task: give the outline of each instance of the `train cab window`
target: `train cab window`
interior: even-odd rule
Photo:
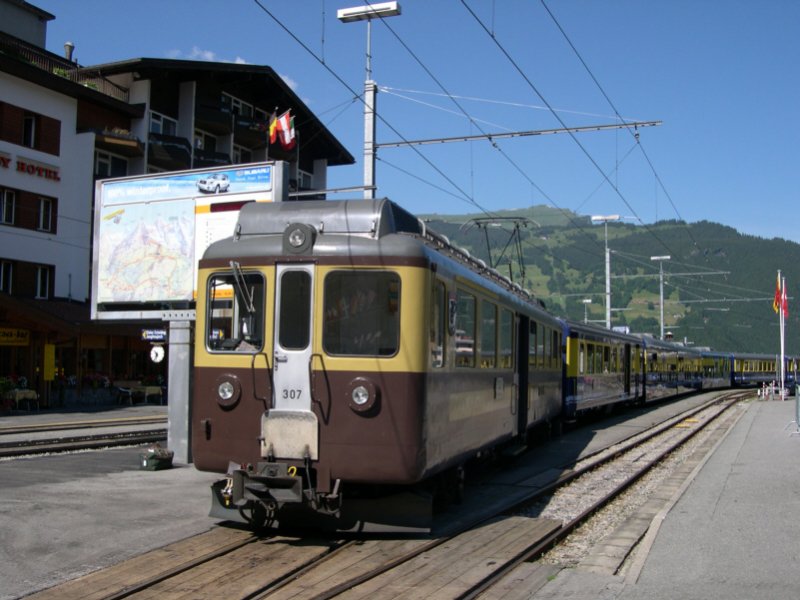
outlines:
[[[475,367],[475,351],[474,344],[476,329],[476,300],[474,296],[461,290],[457,290],[456,305],[456,336],[455,340],[456,352],[456,366],[465,367]]]
[[[496,365],[497,337],[497,308],[495,304],[485,301],[481,301],[480,356],[480,368],[494,368]]]
[[[445,330],[447,318],[447,296],[445,292],[445,285],[441,282],[435,281],[432,288],[431,301],[431,316],[429,337],[430,347],[430,363],[432,367],[437,368],[443,367],[445,363]]]
[[[213,352],[256,352],[263,349],[264,329],[264,313],[265,283],[263,275],[256,273],[245,273],[238,271],[213,275],[208,279],[207,296],[207,328],[205,333],[207,349]]]
[[[514,340],[514,316],[512,312],[505,309],[500,309],[500,327],[499,331],[500,341],[499,351],[501,368],[510,368],[514,367],[514,354],[513,350]]]
[[[323,347],[328,354],[337,355],[389,357],[395,355],[399,348],[400,320],[400,280],[398,275],[392,272],[372,271],[335,271],[326,275],[324,289],[324,308]]]

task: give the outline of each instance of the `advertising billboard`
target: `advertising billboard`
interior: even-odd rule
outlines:
[[[208,169],[101,180],[96,182],[92,287],[92,319],[160,319],[166,310],[190,311],[194,308],[197,262],[209,244],[233,234],[239,209],[244,203],[284,201],[288,192],[288,171],[283,162],[249,164],[219,169]]]

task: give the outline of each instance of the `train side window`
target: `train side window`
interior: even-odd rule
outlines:
[[[500,357],[500,368],[510,368],[514,367],[514,316],[512,312],[505,309],[501,309],[500,314],[500,331],[499,329],[500,341],[499,351]]]
[[[456,349],[456,366],[465,367],[475,367],[475,359],[476,309],[476,300],[474,296],[462,290],[457,290],[456,337],[455,341]]]
[[[400,278],[396,273],[383,271],[333,271],[325,277],[323,308],[324,319],[323,334],[323,347],[328,354],[337,355],[386,357],[395,355],[399,348],[400,326]]]
[[[434,281],[432,289],[431,300],[430,347],[430,355],[431,366],[435,368],[443,367],[445,363],[445,329],[447,317],[447,297],[444,284],[438,281]]]
[[[529,330],[529,353],[528,362],[530,367],[535,367],[537,363],[537,323],[531,320]]]
[[[552,354],[552,366],[555,368],[560,368],[561,364],[561,335],[558,330],[554,329],[552,332],[552,344],[551,348]]]
[[[213,275],[209,278],[207,287],[206,348],[213,352],[256,352],[263,349],[264,327],[264,315],[265,283],[263,275],[256,273],[238,273],[236,277],[231,272]]]
[[[587,350],[585,342],[580,342],[579,351],[579,369],[578,371],[580,375],[586,374],[586,368],[587,360],[586,362],[587,354]]]
[[[537,340],[536,352],[537,360],[537,367],[544,367],[546,359],[545,352],[545,340],[547,333],[547,328],[539,324],[539,330]]]
[[[543,330],[544,345],[543,349],[543,353],[544,361],[543,366],[548,369],[551,365],[552,349],[552,331],[549,327],[545,327]]]
[[[497,338],[497,308],[495,304],[487,301],[481,301],[480,354],[480,368],[494,368],[496,364]]]

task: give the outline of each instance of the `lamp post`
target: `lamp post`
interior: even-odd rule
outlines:
[[[344,23],[367,20],[366,74],[364,91],[364,199],[371,199],[375,198],[375,134],[376,130],[375,117],[375,111],[377,88],[376,82],[372,80],[371,55],[371,20],[377,18],[385,18],[398,15],[402,12],[397,1],[341,9],[337,11],[337,18]]]
[[[585,299],[583,299],[582,302],[584,305],[584,324],[588,323],[588,305],[592,303],[592,300],[589,298]]]
[[[591,217],[591,222],[595,224],[600,223],[604,223],[605,233],[605,301],[606,323],[606,328],[611,330],[611,299],[610,276],[610,253],[608,245],[607,225],[609,221],[619,221],[622,217],[619,215],[595,215]]]
[[[665,255],[661,256],[651,256],[650,261],[659,261],[660,275],[660,339],[664,341],[664,284],[663,261],[672,259],[670,255]]]

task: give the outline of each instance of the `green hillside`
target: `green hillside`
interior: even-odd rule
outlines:
[[[800,296],[800,244],[780,239],[765,239],[742,234],[729,227],[705,221],[689,224],[677,221],[662,221],[648,227],[619,222],[608,224],[608,243],[611,250],[612,325],[627,325],[631,331],[660,335],[658,263],[649,257],[671,255],[671,260],[664,262],[665,284],[665,328],[676,339],[715,349],[779,353],[779,320],[772,308],[777,269],[781,269],[787,280],[790,313],[786,323],[786,353],[800,353],[800,332],[799,306],[794,303]],[[454,244],[465,248],[536,294],[556,314],[583,321],[585,307],[590,321],[604,321],[605,262],[604,257],[604,226],[592,225],[588,217],[543,206],[504,211],[490,215],[499,219],[488,224],[486,215],[422,215],[431,228],[448,236]],[[511,234],[517,225],[520,245]],[[520,265],[518,247],[524,259]]]

